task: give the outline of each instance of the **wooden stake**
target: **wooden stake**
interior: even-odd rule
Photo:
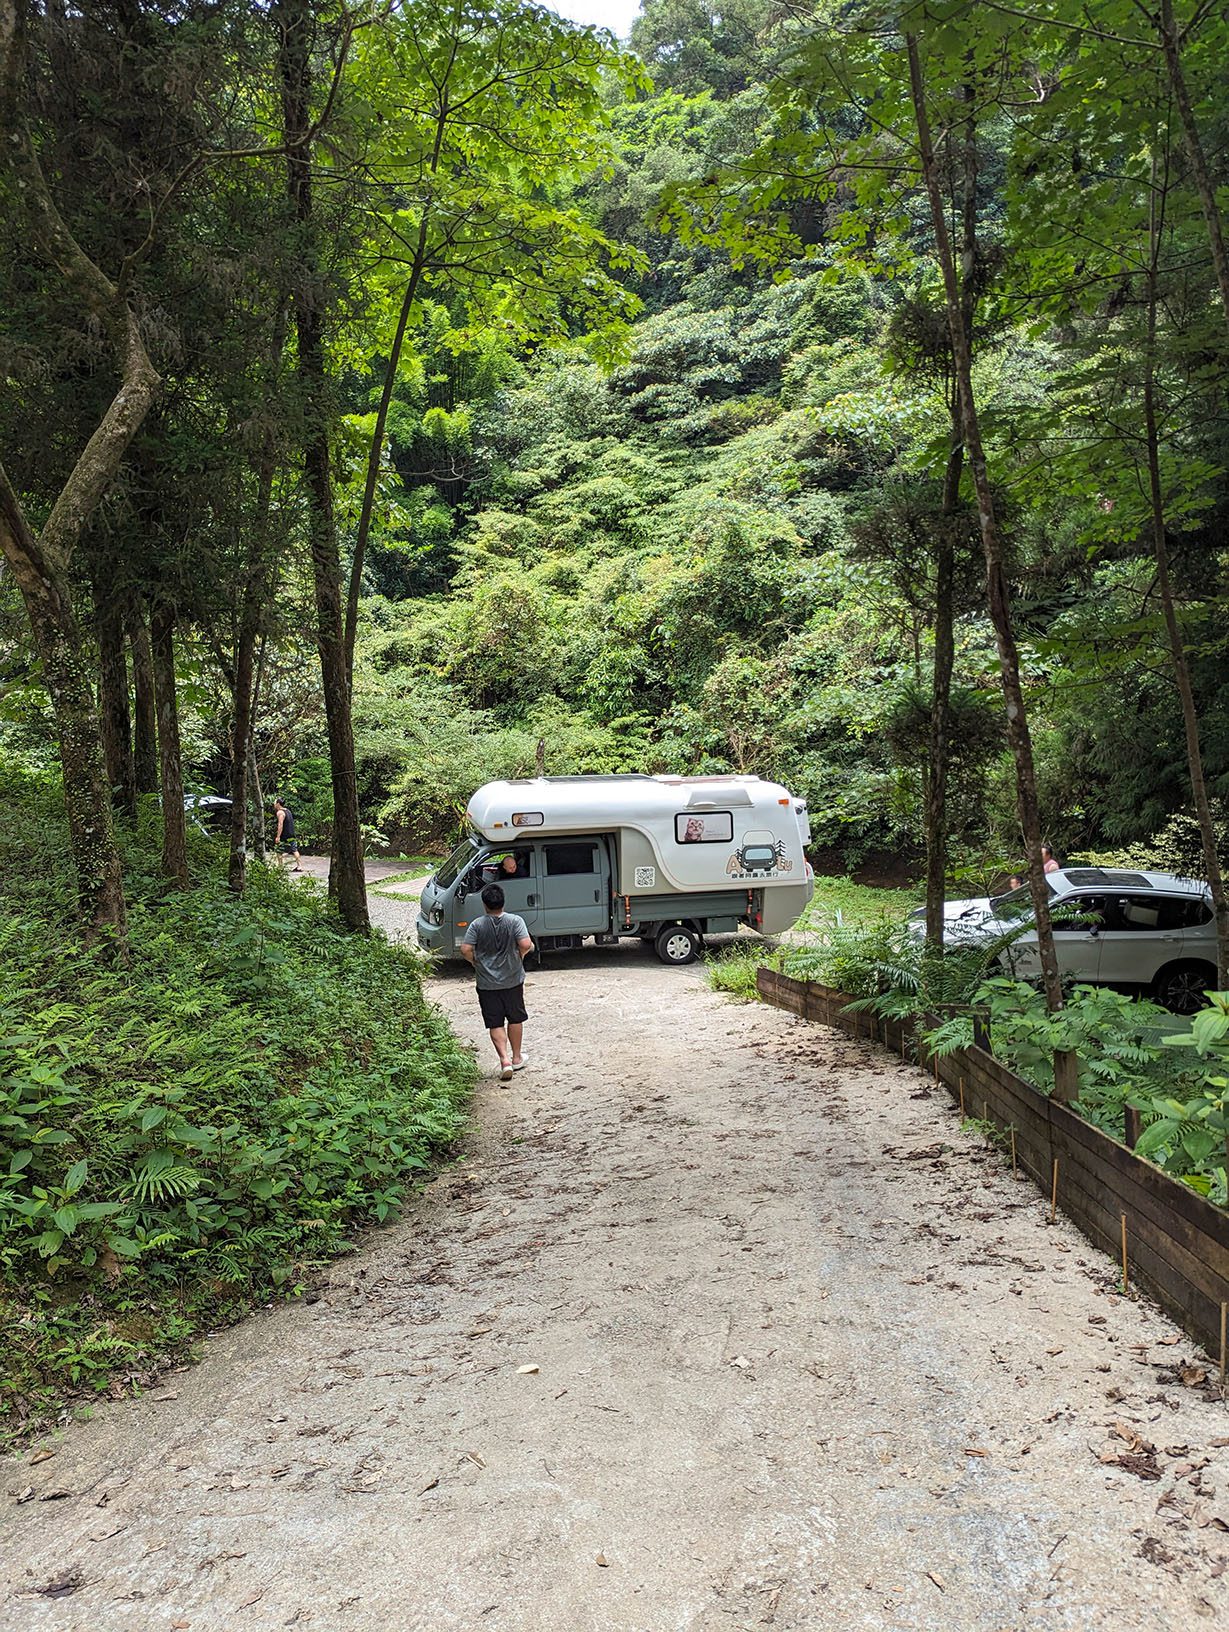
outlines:
[[[1011,1142],[1011,1153],[1013,1177],[1017,1176],[1016,1130],[1013,1124],[1010,1130]]]
[[[1120,1216],[1121,1220],[1122,1283],[1122,1294],[1127,1295],[1129,1285],[1128,1272],[1127,1241],[1127,1215],[1123,1212]]]
[[[1220,1363],[1219,1372],[1221,1392],[1223,1397],[1226,1387],[1227,1355],[1227,1324],[1229,1324],[1229,1302],[1222,1301],[1220,1307]]]
[[[933,1066],[934,1080],[937,1085],[939,1079],[939,1057],[937,1051],[933,1056]]]
[[[1054,1157],[1052,1167],[1052,1200],[1050,1222],[1054,1223],[1056,1219],[1059,1167],[1059,1159]]]
[[[962,1120],[965,1116],[965,1087],[964,1078],[960,1076],[959,1083],[959,1097],[961,1114]]]
[[[983,1121],[989,1123],[990,1121],[988,1109],[988,1101],[983,1098]]]

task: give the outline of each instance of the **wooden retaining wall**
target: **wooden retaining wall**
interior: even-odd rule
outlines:
[[[876,1041],[904,1058],[906,1054],[946,1085],[967,1116],[987,1120],[1015,1142],[1016,1160],[1050,1199],[1057,1165],[1057,1205],[1092,1242],[1121,1263],[1123,1219],[1125,1215],[1129,1275],[1224,1365],[1225,1311],[1229,1301],[1229,1214],[1009,1071],[984,1048],[976,1046],[942,1058],[929,1056],[913,1022],[886,1021],[866,1012],[846,1012],[852,998],[817,982],[797,980],[762,967],[756,979],[760,994],[768,1002],[808,1020]]]

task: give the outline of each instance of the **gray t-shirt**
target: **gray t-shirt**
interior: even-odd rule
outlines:
[[[466,930],[463,943],[475,947],[476,986],[481,990],[505,990],[520,984],[524,981],[524,966],[518,945],[529,933],[524,920],[519,915],[505,911],[496,917],[486,913],[470,922]]]

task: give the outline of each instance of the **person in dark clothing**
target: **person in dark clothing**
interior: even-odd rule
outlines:
[[[524,1002],[524,957],[535,947],[523,917],[504,911],[505,893],[499,884],[488,884],[482,891],[484,915],[469,922],[461,948],[462,955],[475,968],[477,993],[483,1018],[499,1059],[501,1081],[506,1082],[526,1064],[522,1052],[523,1025],[527,1018]]]
[[[275,850],[281,854],[292,853],[294,861],[293,872],[302,872],[300,853],[297,846],[295,820],[293,813],[278,795],[274,801],[276,825],[274,839]]]

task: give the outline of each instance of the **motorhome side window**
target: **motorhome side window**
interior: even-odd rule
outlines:
[[[717,811],[699,815],[692,813],[680,813],[675,816],[676,842],[680,844],[699,843],[731,843],[733,838],[733,812]]]
[[[587,843],[550,844],[544,847],[547,876],[555,876],[596,873],[599,869],[594,845]]]

